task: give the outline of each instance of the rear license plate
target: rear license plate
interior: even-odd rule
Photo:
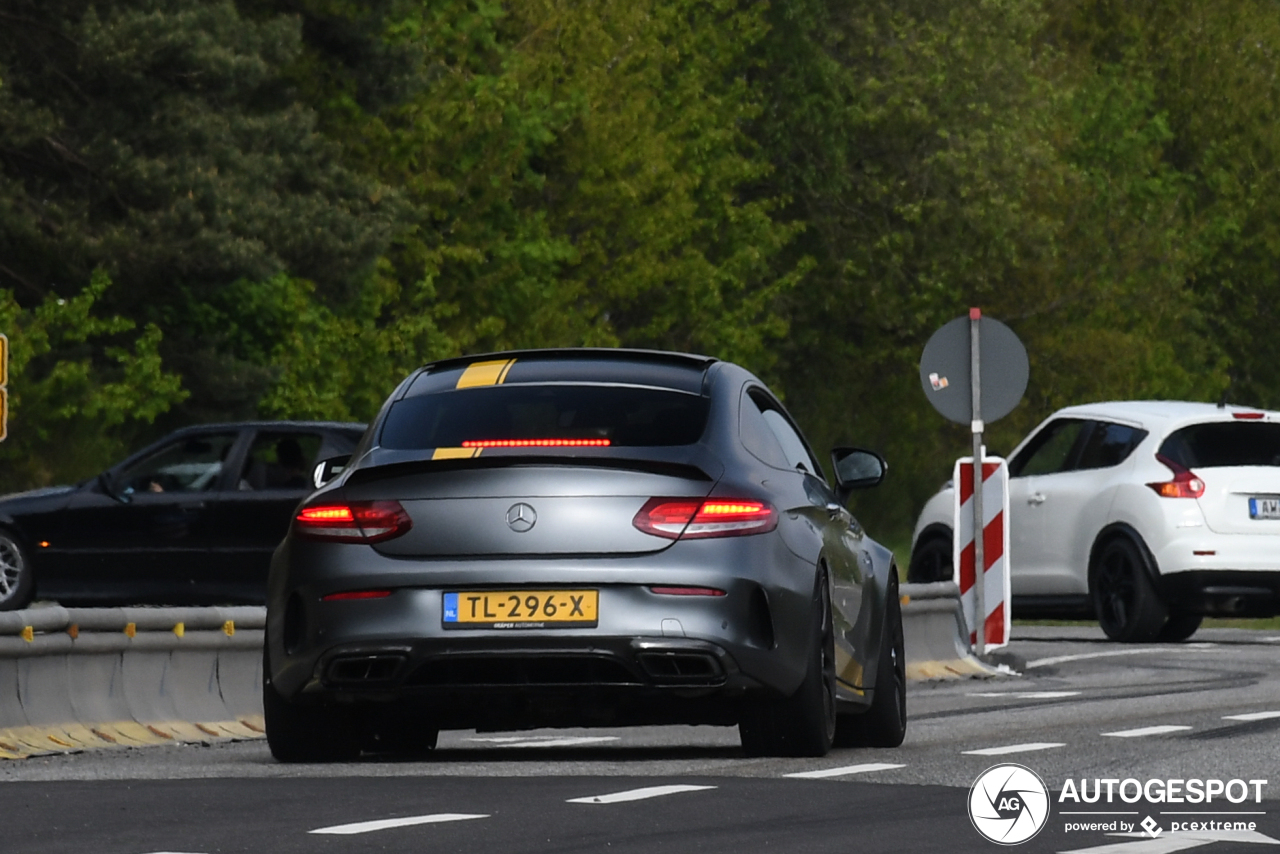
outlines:
[[[1249,511],[1251,519],[1273,520],[1280,519],[1280,497],[1254,497],[1249,499]]]
[[[467,629],[490,628],[503,629],[596,627],[598,620],[598,590],[490,590],[486,591],[448,591],[443,594],[443,626],[447,629]]]

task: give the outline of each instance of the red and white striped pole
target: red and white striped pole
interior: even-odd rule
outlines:
[[[962,458],[956,462],[954,471],[955,495],[953,518],[956,533],[953,560],[956,582],[960,589],[962,606],[974,651],[984,651],[1008,644],[1011,618],[1009,587],[1008,473],[1006,461],[998,458],[987,458],[982,461],[982,490],[974,490],[974,467],[972,458]],[[974,537],[974,512],[980,502],[982,509],[982,537]],[[981,585],[975,568],[983,565]]]

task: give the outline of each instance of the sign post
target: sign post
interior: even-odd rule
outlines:
[[[982,440],[984,429],[981,411],[981,361],[980,332],[981,308],[972,307],[969,314],[971,374],[971,418],[973,473],[975,487],[973,497],[973,529],[975,533],[975,598],[977,625],[975,651],[980,657],[985,651],[985,632],[984,619],[986,614],[984,573],[985,565],[983,488],[983,445]]]
[[[1004,417],[1022,400],[1029,376],[1029,363],[1025,348],[1013,331],[999,321],[983,316],[980,308],[973,307],[967,317],[956,318],[936,331],[926,344],[920,363],[920,376],[923,390],[931,404],[945,417],[955,422],[969,425],[972,437],[973,513],[976,622],[975,652],[980,655],[985,652],[987,607],[985,585],[986,564],[983,503],[984,461],[983,435],[986,423]],[[1002,554],[1002,570],[1007,573],[1009,565],[1007,554]],[[1007,598],[1009,588],[1007,582],[1003,588]]]

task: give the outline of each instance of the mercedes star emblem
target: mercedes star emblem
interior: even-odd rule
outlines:
[[[506,517],[508,526],[517,533],[523,533],[532,529],[536,523],[537,515],[533,507],[525,503],[517,503],[508,509]]]

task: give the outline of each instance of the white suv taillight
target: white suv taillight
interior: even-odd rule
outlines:
[[[774,530],[777,525],[777,514],[772,506],[764,502],[747,499],[725,498],[702,499],[698,498],[652,498],[637,512],[632,524],[642,532],[673,540],[750,535]]]
[[[1204,482],[1186,467],[1163,455],[1157,455],[1156,459],[1171,470],[1175,476],[1169,481],[1155,482],[1146,484],[1162,497],[1173,498],[1199,498],[1204,494],[1205,488]]]
[[[297,535],[310,539],[354,543],[375,543],[401,536],[412,527],[411,519],[398,501],[379,501],[353,502],[341,504],[320,504],[303,507],[294,519],[294,530]]]

